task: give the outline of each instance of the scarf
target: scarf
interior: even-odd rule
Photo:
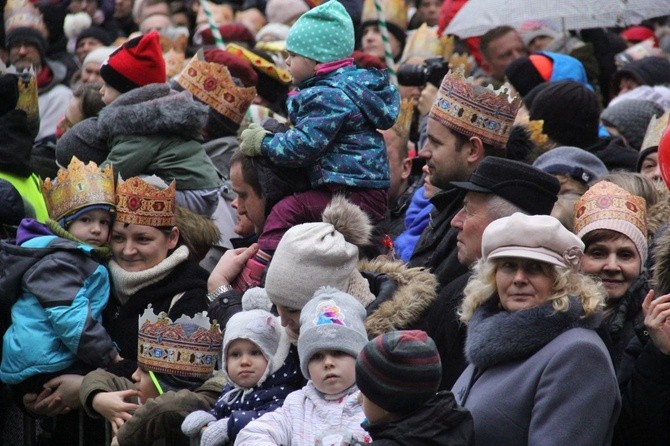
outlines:
[[[130,272],[123,269],[113,260],[110,261],[108,266],[114,287],[115,294],[118,301],[123,305],[128,301],[130,297],[136,293],[141,289],[158,282],[170,274],[176,266],[187,260],[189,256],[189,249],[185,246],[180,246],[171,254],[158,264],[146,270],[135,272]]]
[[[583,318],[584,313],[579,297],[569,296],[569,308],[565,311],[556,312],[550,302],[528,309],[510,313],[499,308],[497,299],[492,299],[477,309],[469,323],[465,348],[465,354],[468,361],[480,369],[491,367],[499,364],[523,359],[532,355],[565,331],[578,327],[594,329],[601,323],[601,312],[587,318]]]

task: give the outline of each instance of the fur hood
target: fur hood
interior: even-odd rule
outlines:
[[[653,237],[660,227],[670,221],[670,190],[665,189],[658,193],[658,201],[647,209],[647,231],[649,238]]]
[[[371,261],[360,261],[357,267],[361,272],[386,275],[396,287],[391,297],[383,301],[367,318],[365,324],[368,335],[370,339],[388,331],[405,329],[416,324],[435,300],[437,295],[436,291],[437,281],[431,273],[422,268],[409,268],[403,262],[378,259]]]
[[[219,240],[220,236],[220,232],[213,220],[202,215],[193,212],[180,206],[176,206],[176,213],[177,225],[179,229],[182,241],[189,249],[190,253],[197,262],[203,259],[213,244]]]
[[[118,97],[114,102],[102,109],[98,121],[100,136],[106,139],[121,135],[175,135],[185,138],[194,138],[199,136],[206,123],[208,114],[208,107],[194,100],[191,94],[187,91],[177,92],[173,90],[166,84],[152,84],[132,90]]]

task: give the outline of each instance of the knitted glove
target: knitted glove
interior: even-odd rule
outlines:
[[[208,425],[208,423],[214,422],[216,421],[216,417],[210,413],[202,410],[198,410],[189,414],[184,420],[181,427],[183,433],[189,437],[193,438],[197,438],[200,433],[202,428]]]
[[[253,123],[241,133],[241,138],[240,149],[245,155],[253,157],[261,155],[261,146],[263,138],[270,133],[257,124]]]
[[[227,443],[229,439],[228,432],[228,424],[229,418],[223,418],[215,422],[210,423],[203,433],[200,440],[200,446],[221,446]]]

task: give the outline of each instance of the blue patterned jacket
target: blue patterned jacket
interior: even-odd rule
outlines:
[[[397,87],[390,83],[387,72],[371,69],[358,69],[350,65],[335,70],[326,74],[312,77],[301,84],[299,92],[288,99],[287,106],[290,120],[295,126],[286,132],[264,137],[261,149],[263,155],[271,159],[277,165],[291,167],[308,167],[311,186],[316,187],[326,184],[333,184],[364,188],[383,189],[389,186],[389,173],[388,160],[382,135],[377,130],[391,128],[398,117],[400,98]]]

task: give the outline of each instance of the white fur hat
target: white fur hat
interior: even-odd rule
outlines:
[[[269,375],[279,369],[283,363],[285,358],[278,358],[278,353],[284,330],[281,326],[278,318],[265,310],[257,309],[246,311],[242,311],[237,313],[231,317],[226,325],[223,341],[222,356],[222,370],[229,382],[231,382],[226,369],[226,359],[227,351],[230,345],[234,340],[241,339],[249,340],[258,346],[266,359],[268,363],[266,370],[262,377],[256,385],[261,385]]]

